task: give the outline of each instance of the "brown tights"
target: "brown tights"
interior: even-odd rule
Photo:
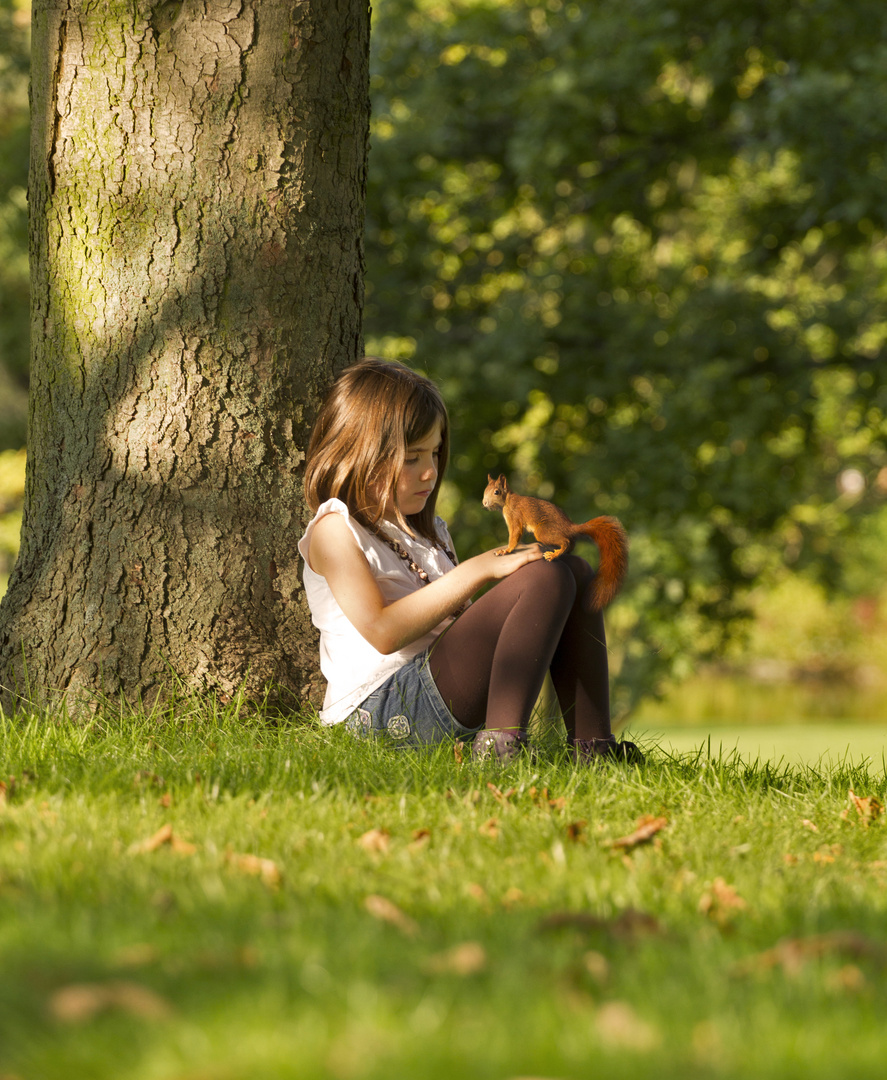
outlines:
[[[551,562],[537,561],[520,568],[473,603],[437,641],[430,654],[431,672],[439,691],[456,719],[468,728],[525,730],[545,677],[550,671],[569,739],[607,738],[610,734],[608,663],[603,617],[588,606],[587,595],[593,572],[583,558],[571,554]]]

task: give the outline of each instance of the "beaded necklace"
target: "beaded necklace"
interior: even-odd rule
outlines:
[[[391,549],[396,555],[407,563],[410,569],[417,575],[424,585],[431,584],[431,579],[427,573],[397,541],[380,532],[379,536]],[[454,553],[441,544],[441,549],[455,567],[456,559]],[[463,613],[470,604],[470,600],[453,613],[454,618]]]

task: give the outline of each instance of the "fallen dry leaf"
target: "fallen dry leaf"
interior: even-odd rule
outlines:
[[[495,817],[491,817],[478,827],[478,832],[482,835],[494,840],[499,836],[499,819]]]
[[[887,948],[881,943],[854,931],[832,931],[821,934],[800,938],[782,939],[773,947],[736,964],[732,970],[737,974],[750,974],[780,967],[786,974],[793,975],[799,973],[808,961],[832,955],[858,960],[871,960],[881,967],[887,966]]]
[[[229,852],[226,856],[227,861],[237,869],[247,874],[260,877],[265,884],[273,888],[279,887],[282,881],[282,875],[277,865],[273,860],[251,854],[242,854]]]
[[[50,1013],[57,1019],[67,1023],[86,1023],[102,1012],[118,1010],[143,1019],[165,1019],[173,1013],[170,1005],[152,990],[135,983],[123,981],[114,981],[105,983],[72,984],[56,991],[49,1000]]]
[[[512,787],[504,792],[496,785],[491,782],[487,782],[487,787],[498,801],[505,803],[515,794],[516,794],[518,789],[516,787]]]
[[[528,793],[533,801],[540,806],[558,810],[563,809],[566,804],[566,797],[550,797],[549,792],[547,787],[540,790],[532,785]]]
[[[819,832],[818,828],[815,823],[811,820],[806,818],[801,821],[802,826],[809,829],[814,832]]]
[[[835,862],[837,858],[843,854],[843,846],[839,843],[828,845],[822,845],[817,851],[812,854],[812,861],[819,864],[831,864]]]
[[[651,914],[631,908],[626,908],[611,922],[611,931],[618,936],[636,936],[661,932],[662,928],[658,919]]]
[[[133,843],[128,850],[128,854],[140,854],[153,852],[166,845],[179,854],[192,855],[197,851],[196,845],[183,840],[174,833],[171,824],[167,823],[150,837],[142,841]]]
[[[453,749],[455,762],[461,765],[464,761],[465,745],[463,742],[457,740],[454,744]]]
[[[733,913],[747,909],[747,903],[723,878],[718,877],[700,899],[698,908],[701,913],[711,916],[720,922],[726,921]]]
[[[173,834],[170,843],[172,850],[179,854],[186,855],[192,855],[196,853],[197,847],[195,844],[188,842]]]
[[[848,793],[852,805],[855,809],[859,819],[864,826],[868,826],[872,822],[876,820],[883,812],[884,807],[876,797],[872,796],[867,796],[863,797],[857,796],[851,788]]]
[[[389,923],[407,936],[416,936],[419,932],[419,925],[391,901],[383,896],[371,894],[364,900],[364,906],[370,915],[379,920]]]
[[[412,831],[410,843],[407,848],[412,851],[416,851],[420,850],[429,844],[431,839],[431,831],[426,828],[419,828]]]
[[[151,852],[158,849],[165,844],[171,844],[173,837],[172,824],[166,823],[150,837],[142,841],[133,843],[128,850],[130,854]]]
[[[611,1001],[601,1005],[595,1016],[595,1027],[599,1038],[606,1047],[645,1052],[652,1051],[661,1042],[659,1033],[655,1027],[641,1018],[627,1002]]]
[[[627,850],[648,842],[668,824],[668,818],[661,816],[657,817],[647,814],[639,818],[635,830],[630,834],[609,842],[605,842],[605,846],[615,850]]]
[[[482,945],[475,941],[468,941],[457,945],[445,951],[430,957],[426,965],[428,971],[438,974],[455,974],[463,977],[478,973],[487,966],[487,955]]]
[[[390,842],[390,834],[386,829],[380,828],[373,828],[362,834],[356,841],[358,845],[368,851],[384,854],[389,850]]]
[[[568,823],[566,827],[567,838],[575,842],[582,839],[587,826],[587,822],[584,818],[576,821]]]

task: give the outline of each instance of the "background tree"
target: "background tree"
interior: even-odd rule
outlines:
[[[360,353],[363,202],[366,154],[369,14],[365,0],[304,0],[200,0],[109,5],[95,0],[36,0],[33,7],[31,174],[32,343],[29,463],[21,552],[0,611],[0,670],[5,686],[148,695],[172,676],[187,687],[229,694],[244,680],[251,695],[272,682],[304,700],[314,668],[314,643],[300,590],[295,542],[303,523],[301,463],[313,409],[335,371]]]
[[[877,0],[809,0],[780,7],[753,0],[674,1],[602,0],[591,5],[565,0],[378,0],[374,25],[373,146],[368,207],[366,330],[372,347],[401,354],[429,370],[457,403],[452,496],[462,546],[491,542],[502,526],[483,515],[478,502],[487,470],[507,469],[525,490],[559,498],[574,515],[612,511],[623,518],[633,538],[631,589],[609,616],[627,645],[620,676],[622,703],[717,652],[741,622],[746,589],[783,567],[814,567],[825,580],[835,581],[854,525],[887,491],[885,340],[887,336],[887,220],[882,192],[887,178],[887,9]]]
[[[373,129],[367,231],[369,348],[425,366],[444,385],[453,408],[458,452],[446,505],[463,551],[501,538],[501,525],[480,511],[478,496],[487,470],[505,466],[530,490],[557,496],[576,514],[594,505],[623,515],[634,540],[630,588],[610,613],[623,706],[667,675],[683,675],[742,626],[747,590],[799,572],[857,597],[876,588],[887,527],[884,468],[885,223],[882,197],[887,99],[884,10],[874,1],[803,0],[779,9],[753,1],[654,4],[641,0],[376,0],[374,20]],[[5,135],[0,163],[0,350],[0,415],[25,382],[23,148],[24,130],[24,0],[0,0],[0,121]],[[19,532],[0,490],[0,568]],[[21,410],[14,429],[0,422],[0,447],[21,445]],[[158,20],[176,9],[156,6]]]

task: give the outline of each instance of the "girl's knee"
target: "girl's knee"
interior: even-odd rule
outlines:
[[[595,571],[587,561],[580,556],[571,553],[562,557],[559,561],[569,568],[579,592],[582,593],[595,576]]]
[[[597,571],[581,556],[571,554],[562,559],[569,569],[573,577],[576,587],[576,592],[583,611],[589,616],[596,614],[602,621],[603,617],[599,610],[594,607],[594,592],[592,586]]]
[[[571,602],[575,599],[578,589],[577,580],[571,568],[564,557],[552,561],[542,560],[530,563],[520,569],[514,576],[525,575],[523,585],[544,596],[551,596]]]

